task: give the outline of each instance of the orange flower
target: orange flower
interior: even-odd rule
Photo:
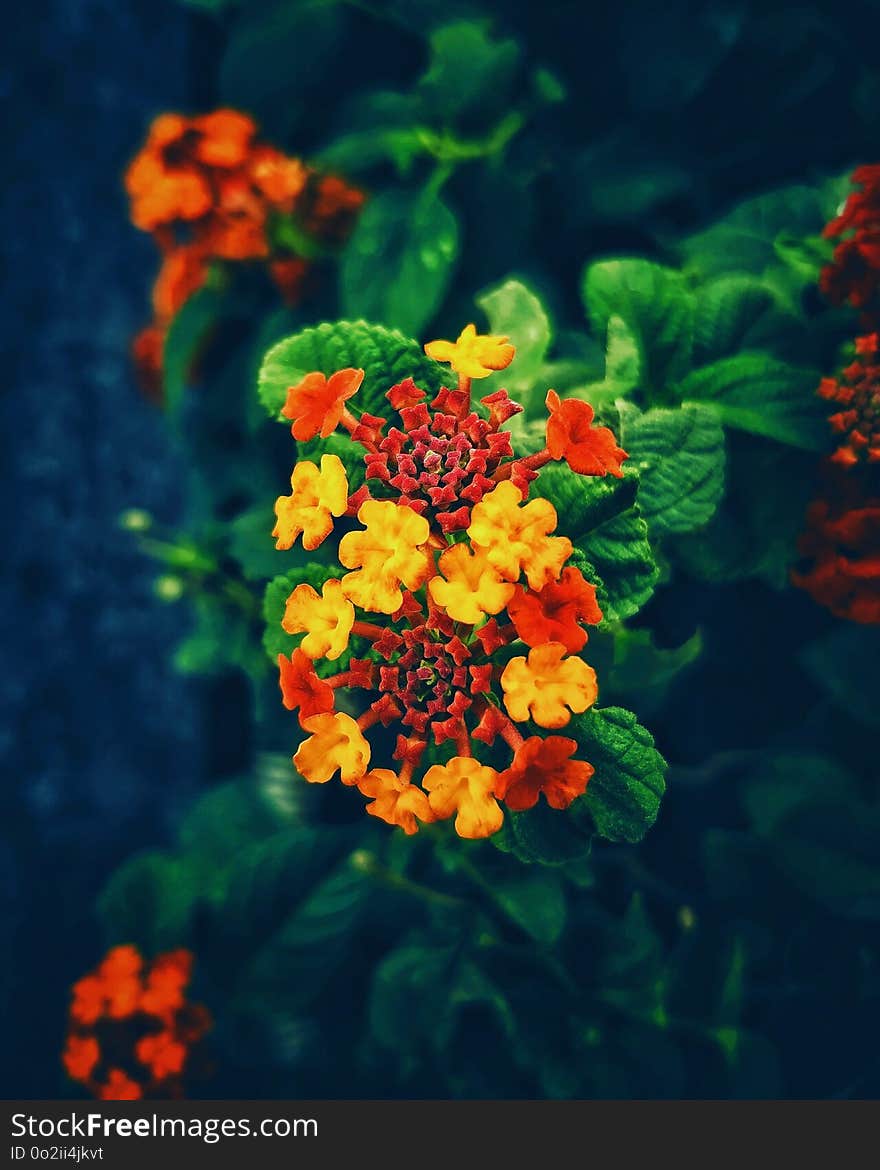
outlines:
[[[436,361],[450,364],[454,371],[467,378],[481,379],[509,366],[515,356],[515,348],[506,336],[488,335],[478,335],[474,324],[468,324],[455,342],[439,340],[428,343],[424,348],[427,355]]]
[[[297,586],[286,602],[285,611],[281,625],[286,632],[292,634],[308,631],[300,646],[303,653],[312,659],[324,656],[331,660],[337,659],[347,647],[355,616],[354,608],[343,594],[341,581],[331,579],[324,583],[320,597],[312,586],[304,583]]]
[[[582,649],[588,639],[587,633],[579,623],[598,624],[602,619],[602,613],[597,603],[595,587],[584,578],[580,570],[574,567],[565,567],[558,582],[551,581],[537,593],[519,586],[506,607],[518,635],[528,646],[534,647],[550,642],[560,642],[570,654]]]
[[[554,460],[564,459],[574,472],[585,475],[602,476],[609,474],[621,478],[623,474],[621,463],[628,458],[627,453],[617,446],[613,432],[607,427],[593,426],[594,411],[588,403],[578,400],[561,400],[555,391],[549,390],[546,397],[546,404],[551,413],[547,423],[547,449]]]
[[[67,1044],[61,1060],[70,1079],[77,1081],[87,1081],[100,1059],[100,1048],[96,1039],[91,1036],[78,1036],[73,1034],[68,1037]]]
[[[112,983],[117,980],[138,976],[143,968],[143,960],[136,947],[127,944],[114,947],[107,954],[98,968],[99,974],[102,978]]]
[[[429,823],[436,819],[429,803],[428,797],[422,789],[399,776],[391,769],[374,769],[367,773],[356,782],[362,794],[373,799],[366,807],[366,811],[389,824],[401,827],[408,836],[418,832],[418,822]]]
[[[432,562],[424,547],[430,532],[428,521],[408,507],[389,501],[367,500],[359,509],[358,518],[366,530],[347,533],[340,542],[338,556],[343,566],[357,571],[347,573],[342,580],[343,591],[350,600],[364,609],[387,614],[395,613],[404,601],[400,584],[413,591],[422,585],[430,573]]]
[[[540,726],[552,729],[561,727],[568,723],[572,712],[581,713],[594,703],[598,694],[595,671],[579,657],[564,658],[566,648],[558,642],[531,648],[528,657],[515,657],[508,662],[501,676],[505,707],[513,720],[524,723],[530,717]]]
[[[286,156],[281,152],[269,146],[260,146],[252,151],[249,162],[249,172],[253,183],[265,198],[276,208],[287,213],[293,210],[294,203],[305,187],[309,171],[299,159]]]
[[[322,372],[308,373],[296,386],[288,387],[286,401],[281,413],[293,422],[291,430],[294,437],[300,441],[312,439],[319,434],[324,438],[328,437],[336,428],[342,418],[346,401],[356,393],[364,379],[364,370],[347,368],[333,374],[328,380]]]
[[[583,794],[594,771],[593,766],[584,761],[570,759],[577,747],[576,741],[558,736],[534,737],[527,739],[516,751],[512,765],[498,776],[495,792],[513,811],[521,811],[534,807],[542,791],[548,804],[555,809],[565,809],[579,796]]]
[[[121,1070],[114,1068],[109,1070],[106,1082],[98,1088],[97,1095],[99,1099],[123,1101],[128,1100],[140,1100],[143,1096],[143,1091],[140,1085],[131,1079]]]
[[[299,649],[295,649],[291,657],[287,658],[282,654],[277,655],[280,674],[279,680],[285,708],[292,710],[299,709],[299,716],[301,724],[313,715],[332,711],[334,706],[334,690],[316,674],[312,661]]]
[[[552,504],[544,499],[536,499],[522,506],[523,492],[511,482],[503,481],[473,508],[468,533],[474,545],[484,549],[489,562],[507,581],[516,582],[521,571],[525,571],[530,587],[537,590],[559,577],[562,566],[571,553],[573,546],[568,538],[547,536],[557,528],[557,514]]]
[[[256,125],[250,117],[234,109],[219,109],[192,120],[192,125],[196,136],[193,146],[194,156],[207,166],[231,169],[242,165],[248,157],[252,140],[256,132]]]
[[[296,464],[291,475],[292,495],[278,497],[275,504],[276,524],[272,534],[277,538],[276,548],[289,549],[302,533],[304,549],[311,550],[317,548],[333,530],[333,517],[341,517],[348,508],[348,482],[344,467],[337,455],[326,454],[321,457],[320,471],[317,465],[309,461],[301,461]]]
[[[145,987],[141,1000],[141,1009],[146,1012],[163,1018],[181,1008],[184,1003],[184,990],[191,978],[192,964],[192,954],[184,948],[158,956],[154,961],[146,976]]]
[[[137,1009],[141,992],[140,974],[142,966],[142,959],[136,948],[131,946],[118,946],[109,951],[98,970],[98,974],[103,983],[107,1014],[112,1018],[123,1018],[130,1015]]]
[[[310,783],[326,783],[338,769],[343,783],[353,785],[366,773],[370,759],[370,746],[364,737],[356,721],[346,714],[338,712],[315,715],[303,722],[303,728],[312,734],[300,746],[293,758],[294,765]]]
[[[211,211],[215,200],[208,172],[210,168],[233,169],[245,163],[256,128],[252,120],[237,111],[220,110],[193,120],[176,114],[162,114],[152,124],[145,147],[132,162],[126,174],[125,184],[132,201],[132,218],[136,225],[146,230],[153,230],[176,220],[191,221],[200,219]]]
[[[210,220],[203,225],[203,236],[205,244],[213,255],[228,260],[245,260],[265,258],[270,252],[265,230],[268,217],[268,209],[264,200],[254,188],[247,174],[235,172],[216,178],[217,196]]]
[[[153,289],[153,308],[158,321],[167,324],[194,292],[203,286],[208,277],[208,256],[204,245],[199,241],[178,247],[166,254]]]
[[[506,606],[514,592],[514,585],[504,581],[490,563],[484,551],[478,550],[472,553],[466,544],[457,544],[446,550],[439,559],[439,569],[443,576],[435,576],[427,583],[432,600],[444,609],[453,620],[475,625],[487,614],[497,614]]]
[[[475,839],[489,836],[498,831],[503,821],[503,812],[493,796],[498,775],[494,769],[482,765],[471,757],[455,756],[444,765],[435,765],[428,769],[423,781],[424,788],[429,792],[430,808],[439,819],[447,819],[455,814],[455,831],[464,838]]]
[[[135,1046],[135,1053],[138,1060],[149,1068],[154,1080],[163,1080],[170,1076],[178,1075],[183,1071],[188,1049],[167,1030],[159,1033],[142,1037]]]
[[[89,1026],[95,1023],[104,1014],[105,1004],[104,984],[102,979],[95,975],[89,975],[82,978],[74,984],[72,988],[73,1000],[70,1011],[71,1018],[78,1023]]]
[[[136,227],[146,231],[151,231],[176,220],[187,221],[197,220],[209,212],[213,203],[211,188],[205,177],[196,169],[190,168],[173,171],[167,170],[161,158],[151,151],[147,148],[133,161],[126,174],[125,183],[131,202],[131,218]]]

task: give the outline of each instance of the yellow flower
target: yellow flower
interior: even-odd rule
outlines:
[[[478,335],[474,324],[468,324],[455,342],[439,340],[428,343],[424,347],[427,355],[438,362],[449,363],[456,372],[465,377],[480,379],[490,376],[493,372],[506,368],[514,358],[515,348],[509,341],[507,336],[493,335]]]
[[[490,564],[484,551],[479,549],[472,553],[466,544],[460,543],[446,550],[439,559],[439,569],[443,576],[435,576],[427,583],[433,602],[443,607],[451,619],[473,625],[477,624],[486,614],[498,614],[512,598],[516,586],[502,580],[495,568]]]
[[[572,713],[582,713],[595,702],[598,695],[595,671],[579,657],[573,656],[564,660],[565,648],[561,643],[552,642],[531,649],[527,658],[519,657],[511,659],[502,673],[501,680],[505,706],[512,719],[518,722],[526,721],[530,716],[538,726],[550,729],[560,728],[568,723]]]
[[[338,769],[343,783],[349,785],[356,784],[366,772],[370,761],[371,750],[356,721],[347,714],[338,712],[315,715],[303,722],[303,728],[311,734],[300,746],[293,758],[294,765],[308,782],[325,784]]]
[[[401,583],[409,590],[415,590],[424,583],[432,567],[432,559],[423,546],[428,539],[430,531],[428,521],[408,507],[389,501],[367,500],[358,510],[358,520],[365,525],[365,531],[347,533],[340,542],[338,556],[344,567],[357,570],[345,575],[342,580],[343,591],[348,598],[363,609],[388,614],[395,613],[402,603]]]
[[[429,823],[436,819],[430,807],[427,796],[421,788],[405,780],[389,769],[374,769],[364,775],[357,783],[362,794],[373,799],[366,807],[366,811],[389,824],[401,827],[408,836],[418,832],[418,821]]]
[[[573,546],[568,538],[548,536],[557,526],[557,514],[550,501],[540,498],[523,505],[522,491],[510,482],[505,480],[473,507],[468,533],[474,545],[484,549],[489,563],[507,580],[515,582],[523,570],[526,575],[532,590],[539,590],[559,577],[563,565],[571,554]]]
[[[348,507],[348,484],[345,469],[337,455],[326,454],[321,457],[320,471],[313,462],[301,461],[295,465],[291,478],[292,495],[278,497],[275,504],[277,522],[271,534],[277,538],[276,549],[289,549],[302,532],[304,549],[311,550],[317,548],[333,529],[333,517],[341,517]]]
[[[307,633],[299,648],[310,658],[314,659],[324,656],[332,660],[337,659],[347,647],[355,616],[354,606],[344,597],[340,581],[332,579],[324,583],[320,596],[311,585],[303,583],[297,586],[287,600],[281,625],[288,634]]]
[[[473,839],[487,837],[498,831],[503,821],[503,813],[493,795],[498,774],[494,769],[482,765],[474,758],[455,756],[444,765],[433,765],[424,776],[423,786],[429,793],[430,808],[441,820],[456,815],[455,828],[460,837]]]

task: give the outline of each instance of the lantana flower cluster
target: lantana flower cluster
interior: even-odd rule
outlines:
[[[96,969],[73,984],[68,1033],[62,1061],[69,1078],[84,1085],[96,1098],[108,1100],[132,1100],[155,1097],[181,1097],[193,1049],[213,1026],[206,1007],[188,1002],[184,994],[191,978],[193,957],[189,951],[179,950],[160,955],[148,964],[134,945],[112,947]]]
[[[820,288],[834,304],[848,303],[862,311],[863,323],[870,326],[876,321],[878,294],[880,290],[880,164],[859,166],[851,175],[851,181],[858,188],[850,193],[840,214],[828,223],[823,232],[825,238],[836,241],[832,262],[823,269],[820,279]]]
[[[145,143],[124,176],[134,225],[152,234],[162,254],[162,265],[153,290],[154,321],[134,339],[134,356],[145,388],[156,394],[160,382],[165,338],[172,319],[189,297],[207,282],[211,261],[262,261],[287,303],[298,301],[311,264],[307,258],[279,242],[271,227],[281,216],[295,221],[298,233],[332,246],[343,241],[351,230],[365,196],[333,174],[323,174],[257,138],[257,125],[249,116],[230,108],[194,117],[167,112],[154,120]]]
[[[299,583],[287,599],[281,626],[302,639],[291,655],[278,655],[284,706],[296,711],[305,736],[292,759],[307,781],[324,784],[336,774],[368,799],[367,812],[412,834],[423,824],[452,818],[461,837],[487,837],[502,827],[502,801],[512,810],[531,809],[542,795],[552,808],[563,809],[584,792],[594,769],[564,731],[573,714],[585,712],[597,698],[596,673],[582,656],[588,629],[602,619],[594,586],[572,561],[573,543],[556,532],[558,517],[549,500],[529,496],[529,487],[549,460],[565,460],[578,474],[621,476],[625,456],[609,428],[595,425],[590,405],[548,393],[547,445],[536,454],[517,459],[502,424],[521,409],[502,389],[481,398],[482,412],[472,405],[472,383],[508,366],[515,352],[507,337],[481,336],[471,324],[455,342],[432,342],[425,352],[458,372],[458,385],[430,397],[409,378],[385,394],[397,420],[356,413],[349,406],[365,375],[359,368],[309,374],[288,391],[283,411],[298,441],[328,436],[340,425],[364,451],[366,482],[351,494],[344,464],[335,453],[295,464],[290,493],[276,500],[275,546],[285,550],[301,538],[305,549],[316,549],[341,521],[345,526],[336,554],[346,572],[330,577],[320,590]],[[369,733],[380,726],[391,730],[388,766],[377,766]],[[480,761],[480,752],[497,744],[504,749],[507,766],[496,768]],[[341,672],[320,677],[316,666],[346,655]]]

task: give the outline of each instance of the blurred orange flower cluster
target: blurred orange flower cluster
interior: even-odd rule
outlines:
[[[350,495],[346,468],[335,453],[294,466],[291,494],[276,500],[276,547],[289,548],[301,537],[308,550],[322,544],[340,517],[355,517],[362,526],[341,536],[337,558],[349,572],[326,581],[320,593],[303,582],[288,597],[281,626],[289,635],[305,635],[291,656],[278,655],[284,706],[297,711],[306,736],[293,760],[307,781],[325,783],[336,773],[370,800],[366,811],[413,834],[421,823],[453,818],[459,836],[478,839],[495,833],[504,822],[499,800],[515,811],[532,808],[542,794],[552,808],[563,809],[584,792],[594,767],[576,757],[577,741],[561,735],[522,734],[521,725],[558,732],[597,698],[596,673],[581,656],[589,625],[602,621],[595,588],[569,560],[574,550],[568,537],[555,535],[558,517],[552,504],[539,496],[529,501],[529,485],[551,459],[564,460],[581,475],[622,475],[623,452],[607,427],[595,426],[589,404],[548,394],[547,446],[534,455],[516,459],[501,424],[522,409],[501,389],[481,399],[487,418],[471,408],[471,381],[506,367],[515,354],[506,337],[479,336],[470,325],[456,342],[434,342],[425,347],[429,355],[452,364],[459,376],[456,389],[442,389],[432,401],[408,378],[385,395],[400,418],[400,427],[365,413],[356,418],[348,405],[363,381],[362,369],[310,374],[289,390],[284,411],[298,439],[328,436],[340,423],[365,451],[366,479],[376,483],[376,497],[367,485]],[[371,767],[373,750],[365,732],[379,724],[398,727],[394,757],[400,768]],[[348,652],[352,638],[362,639],[364,658],[352,657],[336,676],[318,677],[316,660],[336,660]],[[373,692],[359,718],[335,709],[339,689]],[[474,756],[477,742],[492,747],[499,738],[509,751],[509,765],[499,771]]]
[[[257,126],[248,115],[225,108],[194,118],[167,112],[154,120],[145,143],[124,176],[134,225],[153,234],[162,255],[162,265],[153,290],[154,321],[134,339],[134,356],[145,389],[156,397],[160,390],[164,342],[171,320],[190,296],[207,282],[211,261],[263,261],[285,300],[294,304],[301,294],[311,261],[295,248],[298,239],[329,246],[342,242],[351,230],[365,196],[334,175],[325,175],[257,138]],[[296,231],[276,230],[286,220]]]
[[[84,1085],[96,1098],[110,1100],[132,1100],[144,1097],[181,1097],[192,1050],[213,1025],[206,1007],[186,1001],[185,991],[191,979],[192,953],[182,949],[160,955],[148,965],[134,946],[126,945],[111,949],[96,969],[73,984],[67,1039],[62,1061],[69,1078]]]

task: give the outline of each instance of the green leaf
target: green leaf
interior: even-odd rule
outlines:
[[[496,899],[504,908],[507,914],[523,928],[536,942],[552,945],[557,942],[564,930],[566,921],[566,902],[561,878],[551,872],[543,872],[506,880],[493,879],[492,886]]]
[[[679,400],[708,403],[714,406],[725,425],[806,450],[821,451],[827,448],[827,421],[824,417],[823,404],[815,394],[820,375],[814,370],[795,367],[759,352],[745,353],[721,359],[690,374],[676,387]]]
[[[516,1033],[516,1020],[506,997],[475,961],[463,953],[459,945],[441,946],[425,935],[414,935],[412,941],[391,952],[376,968],[371,989],[369,1009],[370,1030],[376,1042],[396,1055],[404,1071],[410,1073],[421,1065],[423,1051],[441,1053],[450,1046],[462,1014],[467,1007],[480,1006],[488,1009],[505,1035],[512,1038]]]
[[[307,115],[310,103],[321,90],[338,92],[338,80],[333,64],[344,29],[342,9],[318,0],[300,0],[295,4],[275,0],[271,3],[243,5],[226,43],[219,67],[219,103],[256,115],[264,134],[270,141],[289,134],[291,127]]]
[[[621,316],[613,315],[608,322],[606,342],[606,363],[605,384],[612,386],[620,395],[626,395],[638,385],[640,371],[639,346],[636,338]]]
[[[502,829],[491,838],[492,844],[503,851],[511,853],[520,861],[527,864],[537,863],[548,866],[561,866],[584,859],[590,853],[591,839],[571,817],[552,809],[541,800],[534,808],[525,812],[506,812]]]
[[[603,380],[582,385],[576,384],[568,388],[567,395],[586,401],[601,415],[603,409],[616,409],[620,400],[625,398],[638,388],[640,373],[639,346],[633,333],[621,317],[614,315],[609,319],[605,343],[605,374]],[[546,384],[559,386],[560,381],[553,366],[545,366],[542,373]]]
[[[613,841],[634,843],[640,841],[656,819],[665,787],[666,762],[654,746],[653,736],[637,722],[635,714],[618,707],[595,709],[572,719],[569,732],[579,745],[577,756],[590,762],[595,770],[585,794],[571,807],[576,816],[586,810],[600,835]]]
[[[263,602],[263,614],[266,624],[262,645],[274,665],[280,653],[290,655],[299,642],[301,637],[287,634],[281,626],[287,600],[298,584],[307,583],[319,591],[326,580],[334,575],[333,565],[311,562],[278,575],[267,585]]]
[[[759,766],[743,787],[743,799],[757,833],[766,841],[771,860],[795,887],[832,912],[848,918],[880,920],[880,810],[862,801],[853,779],[832,760],[811,756],[793,755],[776,757]]]
[[[652,552],[646,524],[636,506],[616,517],[577,542],[571,564],[577,565],[582,557],[598,574],[601,586],[598,595],[605,623],[620,622],[634,616],[650,599],[659,578],[659,570]],[[581,566],[586,576],[588,571]]]
[[[417,90],[429,120],[444,122],[472,114],[479,114],[482,120],[493,117],[498,107],[505,108],[520,63],[520,50],[515,40],[495,40],[490,37],[486,22],[460,20],[443,26],[430,33],[431,58],[429,68],[418,84]]]
[[[839,624],[820,639],[807,646],[801,654],[801,660],[815,683],[842,712],[874,729],[880,729],[880,672],[877,668],[880,661],[880,629],[859,625]]]
[[[559,517],[558,534],[569,536],[575,543],[580,543],[591,533],[630,509],[636,501],[639,485],[638,474],[624,465],[624,477],[603,476],[582,476],[573,472],[563,462],[553,462],[542,468],[532,490],[532,495],[547,498],[554,506]]]
[[[661,976],[664,953],[662,941],[648,917],[641,893],[634,893],[623,917],[615,930],[607,934],[607,944],[600,957],[597,974],[600,987],[611,993],[616,1003],[645,1016],[651,1016],[662,1003],[662,983]]]
[[[197,674],[214,675],[232,667],[239,668],[256,679],[266,675],[266,665],[258,644],[259,635],[258,610],[251,618],[238,606],[226,603],[224,599],[214,594],[203,592],[193,598],[194,629],[177,648],[173,659],[175,668],[183,674]]]
[[[230,781],[215,788],[200,798],[185,814],[177,831],[179,852],[186,857],[186,867],[199,874],[211,889],[214,882],[245,849],[277,833],[282,820],[251,783],[244,781]],[[225,882],[217,887],[225,893]]]
[[[173,319],[164,343],[162,372],[164,404],[172,423],[179,426],[194,362],[213,329],[220,319],[225,299],[223,291],[206,285],[188,298]]]
[[[728,456],[726,495],[705,529],[675,537],[669,547],[678,562],[697,579],[713,583],[738,581],[758,576],[775,588],[783,588],[789,583],[789,568],[797,557],[796,542],[802,527],[806,507],[815,490],[815,459],[799,450],[731,431],[727,437]]]
[[[622,698],[638,708],[643,718],[648,711],[659,708],[669,693],[670,684],[688,666],[697,660],[702,651],[702,636],[699,630],[679,646],[672,648],[657,647],[651,630],[618,626],[610,634],[612,645],[610,663],[599,673],[604,697]],[[589,642],[594,651],[590,661],[599,669],[595,654],[603,636],[601,632]]]
[[[320,992],[327,978],[344,962],[354,945],[356,928],[374,892],[371,881],[346,858],[333,870],[303,892],[294,908],[283,917],[280,925],[245,967],[239,979],[249,998],[258,999],[264,1006],[281,1005],[287,1010],[300,1008]]]
[[[229,523],[229,552],[238,562],[246,579],[254,581],[263,581],[277,574],[281,566],[281,553],[276,549],[271,533],[275,524],[275,516],[271,505],[260,505],[243,513]]]
[[[619,316],[634,336],[639,350],[640,387],[649,399],[662,393],[667,384],[683,376],[689,367],[693,332],[694,300],[679,272],[639,258],[592,262],[585,271],[583,282],[584,302],[594,331],[604,338],[612,317]]]
[[[456,217],[430,188],[418,193],[388,190],[376,195],[368,202],[346,247],[340,267],[341,297],[344,314],[355,317],[361,316],[417,336],[439,308],[446,294],[458,254],[459,232]]]
[[[490,333],[509,336],[516,349],[515,361],[501,374],[504,384],[514,395],[532,390],[535,386],[552,338],[551,324],[541,300],[526,285],[515,279],[509,279],[477,298],[477,303],[487,316]]]
[[[834,244],[819,234],[808,236],[799,236],[784,230],[774,239],[774,250],[781,261],[806,283],[818,284],[822,269],[833,259]]]
[[[693,363],[698,367],[721,358],[737,354],[749,348],[759,348],[763,340],[770,338],[772,327],[780,313],[778,301],[772,291],[760,280],[748,275],[737,274],[722,277],[708,282],[700,287],[696,300]]]
[[[599,601],[605,622],[620,621],[632,616],[648,601],[660,575],[649,542],[647,525],[633,501],[638,490],[638,477],[635,470],[626,471],[623,478],[578,476],[563,464],[551,464],[542,469],[535,493],[544,496],[554,505],[560,518],[559,533],[570,537],[576,549],[571,562],[599,587]]]
[[[353,367],[365,369],[365,380],[351,404],[370,413],[381,413],[386,404],[385,393],[391,386],[411,376],[419,386],[435,393],[443,382],[442,368],[426,356],[418,343],[395,330],[361,321],[322,324],[302,331],[277,343],[266,354],[258,376],[258,394],[271,418],[279,418],[289,386],[296,385],[308,372],[319,371],[328,376],[341,369]]]
[[[684,251],[691,268],[705,276],[734,271],[759,274],[777,262],[776,242],[782,232],[805,236],[819,233],[834,209],[822,187],[792,186],[745,200],[724,218],[709,228],[689,238],[684,244]]]
[[[150,852],[133,857],[114,873],[99,897],[97,907],[108,944],[134,943],[150,955],[188,942],[196,892],[186,883],[184,870],[178,860],[165,854]]]
[[[653,409],[643,414],[631,407],[621,413],[621,442],[630,455],[630,462],[639,472],[639,507],[653,537],[691,531],[706,524],[714,514],[724,489],[725,449],[723,429],[715,409],[702,406],[686,406],[679,409]]]

